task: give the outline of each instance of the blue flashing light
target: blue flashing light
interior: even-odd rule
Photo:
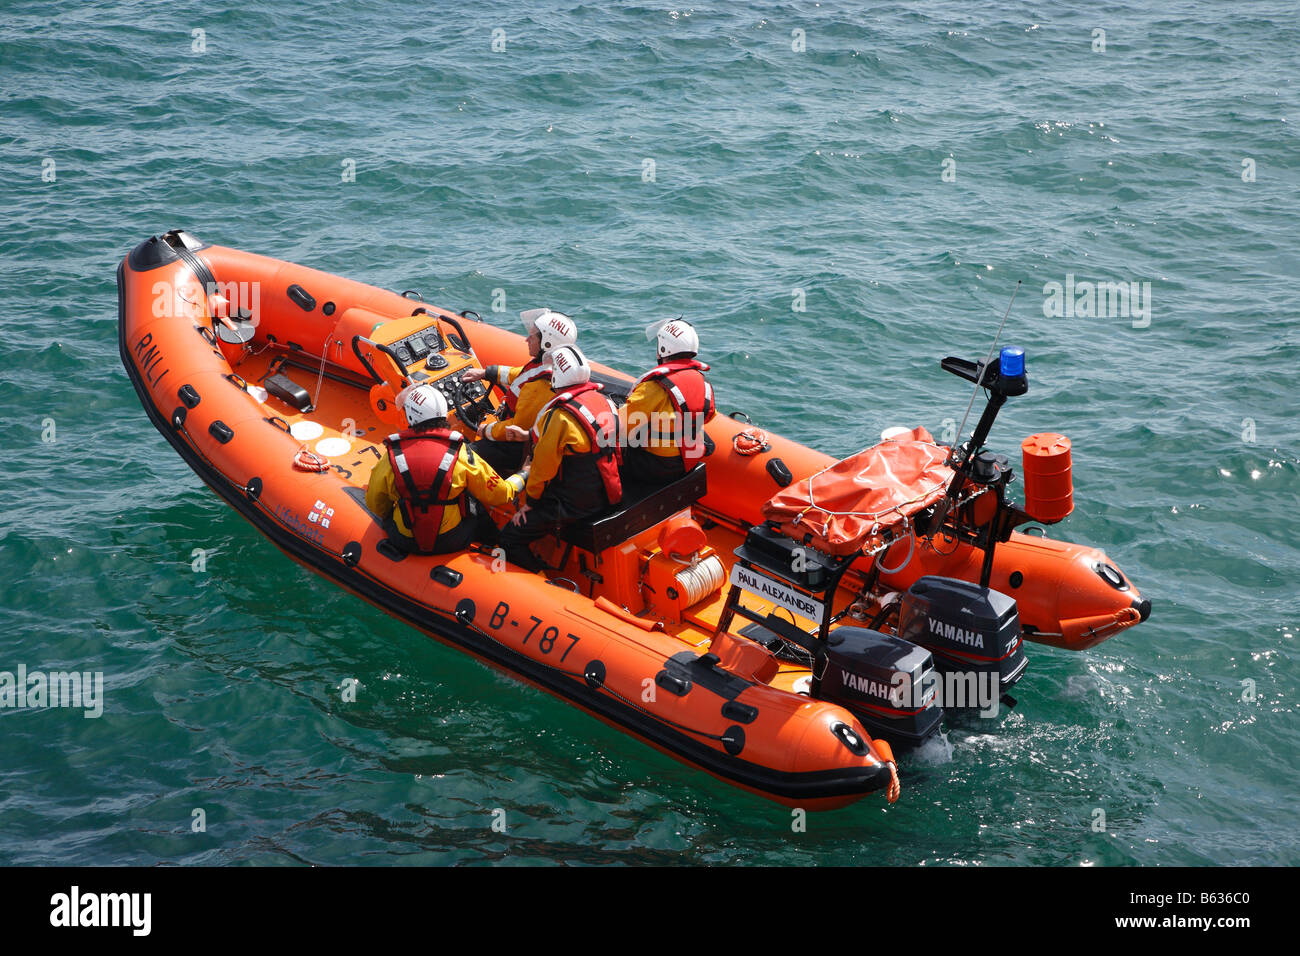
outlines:
[[[1024,349],[1017,347],[1003,347],[1000,354],[1000,373],[1002,377],[1019,377],[1025,375],[1026,366]]]

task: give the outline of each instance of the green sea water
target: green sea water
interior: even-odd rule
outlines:
[[[102,717],[66,709],[0,708],[0,864],[293,864],[616,863],[1197,865],[1300,863],[1296,634],[1300,621],[1297,256],[1297,22],[1293,3],[869,3],[699,4],[308,2],[44,4],[9,0],[0,7],[0,368],[1,669],[100,671],[105,676]],[[174,227],[229,245],[401,290],[514,327],[518,310],[548,304],[577,316],[589,355],[632,372],[647,366],[647,322],[682,313],[698,326],[721,408],[839,456],[860,449],[893,424],[941,430],[964,411],[970,392],[937,365],[944,354],[983,358],[1017,280],[1024,280],[1002,338],[1027,350],[1032,390],[1002,413],[990,443],[1013,456],[1023,435],[1055,429],[1074,440],[1076,512],[1051,534],[1103,547],[1154,603],[1151,620],[1083,654],[1033,646],[1014,712],[948,725],[943,741],[902,759],[903,797],[815,815],[796,833],[789,810],[730,788],[416,632],[292,563],[212,494],[150,426],[117,357],[115,265],[137,241]],[[1142,313],[1051,315],[1050,283],[1137,282]],[[348,677],[359,681],[355,704],[339,693]]]

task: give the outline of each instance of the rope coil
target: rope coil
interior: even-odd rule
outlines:
[[[684,606],[690,607],[719,590],[726,578],[726,573],[721,561],[715,554],[676,573],[675,578],[684,599]]]
[[[748,457],[770,450],[771,446],[767,434],[760,429],[750,428],[737,433],[733,438],[733,448],[738,454]]]
[[[328,459],[309,450],[305,444],[300,446],[293,459],[294,466],[300,470],[316,473],[322,473],[328,470],[331,466]]]

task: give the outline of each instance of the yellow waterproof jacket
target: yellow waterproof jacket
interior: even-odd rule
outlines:
[[[501,418],[495,415],[487,416],[480,428],[480,436],[501,442],[511,440],[506,431],[507,425],[515,425],[527,431],[535,424],[539,411],[554,396],[549,384],[549,375],[543,374],[534,377],[520,386],[513,416]],[[485,377],[504,389],[509,389],[519,377],[527,366],[512,367],[500,366],[489,366],[485,371]]]
[[[641,448],[661,457],[677,457],[679,453],[678,444],[669,437],[656,440],[649,440],[655,434],[671,435],[675,421],[675,412],[670,398],[666,390],[655,381],[645,381],[636,386],[630,394],[624,406],[619,409],[620,434],[625,435],[627,448]],[[663,427],[656,427],[661,422]]]
[[[523,485],[522,477],[517,475],[505,480],[466,444],[461,445],[451,473],[450,497],[455,498],[467,490],[481,503],[491,506],[503,506],[514,501]],[[366,493],[366,505],[374,513],[383,517],[391,516],[398,531],[408,537],[413,537],[402,516],[401,509],[396,507],[399,498],[394,471],[388,454],[383,454],[373,470]],[[446,533],[458,527],[462,519],[458,507],[446,507],[443,512],[439,533]]]
[[[558,475],[564,456],[572,454],[584,454],[592,451],[592,444],[584,428],[576,420],[572,413],[557,405],[548,411],[534,429],[535,442],[526,488],[527,498],[530,503],[540,498],[548,485]],[[548,386],[548,401],[554,394]]]

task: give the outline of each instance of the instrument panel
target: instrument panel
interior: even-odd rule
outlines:
[[[491,409],[491,385],[485,381],[465,382],[464,374],[479,367],[473,356],[451,344],[434,323],[427,327],[405,335],[384,347],[401,363],[406,374],[413,383],[433,385],[442,393],[456,418],[471,431],[475,430],[483,415]]]
[[[448,361],[441,353],[446,349],[446,344],[435,324],[427,328],[392,343],[389,347],[408,371],[422,362],[427,371],[438,371],[448,367]]]

